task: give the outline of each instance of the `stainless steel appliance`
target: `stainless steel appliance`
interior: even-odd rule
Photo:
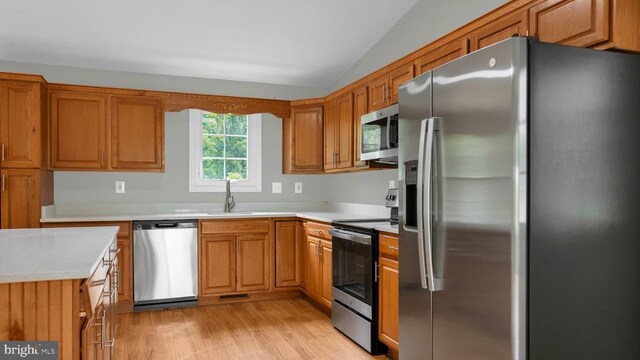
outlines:
[[[146,221],[134,222],[133,249],[134,307],[135,311],[151,309],[192,306],[197,304],[198,282],[197,220],[183,220],[181,221]]]
[[[481,359],[640,359],[640,247],[637,220],[640,209],[640,153],[638,149],[640,130],[640,56],[541,43],[529,38],[512,38],[461,58],[422,75],[399,87],[400,264],[400,353],[404,360]]]
[[[396,164],[398,155],[398,105],[394,104],[385,108],[363,115],[360,120],[361,130],[361,160],[375,160],[376,162],[385,163]]]
[[[377,277],[378,261],[378,232],[371,228],[363,228],[354,225],[358,220],[334,222],[330,233],[332,237],[333,296],[332,309],[332,325],[366,350],[373,354],[379,354],[387,351],[384,344],[380,343],[377,338],[378,310],[378,289]]]

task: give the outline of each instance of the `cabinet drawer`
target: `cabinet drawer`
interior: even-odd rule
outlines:
[[[262,219],[260,220],[207,220],[201,222],[201,234],[228,234],[261,233],[269,233],[269,219]]]
[[[328,231],[332,228],[331,225],[321,224],[322,223],[307,222],[306,231],[308,235],[327,240],[331,241],[332,238]]]
[[[107,279],[112,262],[112,256],[115,256],[116,242],[114,241],[113,245],[103,255],[96,269],[92,275],[81,284],[81,311],[86,312],[88,317],[92,317],[97,308],[102,304],[104,294],[110,291],[111,283]]]
[[[393,258],[398,260],[399,252],[399,242],[397,237],[393,237],[388,235],[381,234],[379,237],[379,252],[381,256],[385,256]]]

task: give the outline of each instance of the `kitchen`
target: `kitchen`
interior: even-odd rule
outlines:
[[[2,142],[2,196],[0,244],[0,342],[55,341],[61,358],[313,358],[494,359],[639,358],[638,265],[632,217],[637,213],[633,153],[639,107],[628,100],[638,97],[639,3],[631,0],[535,0],[489,1],[478,4],[425,0],[390,3],[341,5],[344,11],[289,3],[286,14],[265,4],[258,8],[307,31],[310,39],[300,50],[283,39],[295,59],[308,69],[297,76],[269,63],[282,54],[265,45],[259,56],[241,51],[232,36],[220,43],[247,58],[231,69],[222,55],[205,66],[195,58],[173,63],[157,49],[180,47],[183,33],[154,37],[129,16],[146,9],[138,5],[125,14],[105,4],[91,10],[71,3],[37,10],[17,2],[2,5],[4,49],[0,54],[0,138]],[[258,15],[249,12],[257,27],[238,30],[239,34],[280,34],[286,25],[262,24]],[[52,13],[81,18],[79,23],[44,31],[53,20]],[[187,9],[238,12],[231,4],[204,4],[194,1]],[[127,30],[146,35],[145,45],[135,38],[118,48],[108,30],[125,40]],[[90,18],[98,11],[122,17],[122,30],[107,18]],[[319,35],[321,22],[337,24],[330,39]],[[159,20],[176,15],[161,5],[152,12]],[[24,26],[30,13],[41,27],[30,32]],[[262,56],[264,66],[246,66],[246,60]],[[147,58],[130,56],[135,43]],[[614,247],[603,246],[608,237],[617,241]],[[619,125],[607,128],[599,118]],[[484,125],[465,126],[480,118]],[[83,235],[88,245],[77,245]]]

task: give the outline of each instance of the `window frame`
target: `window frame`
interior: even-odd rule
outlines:
[[[205,180],[201,178],[202,167],[202,135],[202,115],[204,111],[190,108],[189,113],[189,192],[222,192],[226,191],[226,187],[225,180]],[[248,122],[248,151],[247,155],[248,163],[247,170],[248,176],[248,180],[232,180],[232,192],[262,192],[262,167],[261,144],[262,140],[261,129],[262,114],[252,114],[247,116]]]

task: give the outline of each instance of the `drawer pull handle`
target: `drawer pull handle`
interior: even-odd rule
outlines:
[[[394,250],[398,250],[399,248],[395,246],[388,246],[389,249]]]

